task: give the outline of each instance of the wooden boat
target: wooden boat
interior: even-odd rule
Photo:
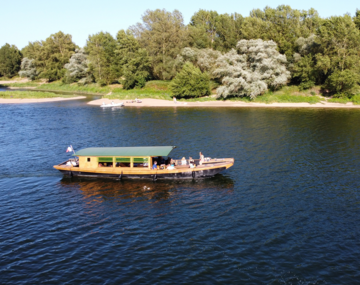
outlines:
[[[202,162],[198,159],[193,160],[191,167],[187,159],[185,165],[183,160],[171,160],[169,156],[170,153],[176,146],[148,146],[146,147],[107,147],[85,148],[73,154],[73,158],[53,167],[66,175],[70,176],[89,177],[94,177],[117,178],[117,179],[128,178],[170,179],[189,179],[211,177],[218,173],[231,167],[235,163],[233,158],[212,159],[207,158]],[[167,162],[172,161],[175,166],[168,169],[167,163],[162,163],[165,157],[167,157]],[[159,161],[158,169],[153,169],[154,161]]]

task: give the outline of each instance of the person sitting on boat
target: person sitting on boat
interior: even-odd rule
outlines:
[[[181,165],[186,165],[187,163],[186,159],[184,156],[181,160]]]
[[[189,167],[191,168],[195,168],[195,165],[193,161],[189,163]]]
[[[167,169],[167,170],[171,170],[175,169],[175,166],[172,164],[168,166]]]
[[[98,167],[102,167],[103,166],[102,163],[99,163]]]
[[[154,163],[152,169],[155,170],[157,169],[157,161],[154,161]]]
[[[200,158],[199,163],[201,166],[205,160],[204,157],[204,156],[201,151],[199,154]]]
[[[165,164],[165,160],[161,155],[159,158],[159,164],[161,165]]]

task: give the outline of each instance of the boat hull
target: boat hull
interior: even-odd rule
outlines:
[[[217,174],[226,169],[225,165],[224,167],[212,168],[214,169],[195,170],[189,169],[188,171],[184,171],[175,173],[168,173],[160,172],[155,174],[133,173],[124,174],[104,173],[83,171],[65,170],[57,169],[66,176],[77,177],[86,177],[101,178],[124,179],[154,179],[152,180],[159,179],[195,179],[212,177]]]

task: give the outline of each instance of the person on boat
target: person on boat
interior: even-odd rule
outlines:
[[[165,164],[165,160],[161,155],[159,158],[159,164],[161,165]]]
[[[167,166],[167,170],[171,170],[175,169],[175,166],[172,164]]]
[[[154,163],[152,169],[155,170],[157,169],[157,161],[154,161]]]
[[[200,158],[199,163],[201,166],[205,160],[204,157],[204,156],[201,151],[199,154]]]
[[[189,163],[189,167],[191,168],[195,168],[195,165],[193,161]]]
[[[99,163],[98,167],[102,167],[103,166],[102,163]]]
[[[181,165],[186,165],[187,164],[186,159],[184,156],[181,161]]]

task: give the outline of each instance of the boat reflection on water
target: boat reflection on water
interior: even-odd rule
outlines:
[[[118,180],[82,178],[71,177],[73,178],[64,177],[60,182],[62,187],[66,188],[79,189],[86,198],[96,197],[99,202],[99,198],[103,201],[115,198],[116,199],[138,199],[142,201],[145,199],[152,200],[165,200],[170,198],[174,193],[178,193],[180,191],[204,191],[215,190],[229,192],[233,192],[234,187],[234,183],[232,179],[221,174],[218,174],[212,178],[195,180],[190,181],[184,180],[159,180],[155,182],[148,180]]]

